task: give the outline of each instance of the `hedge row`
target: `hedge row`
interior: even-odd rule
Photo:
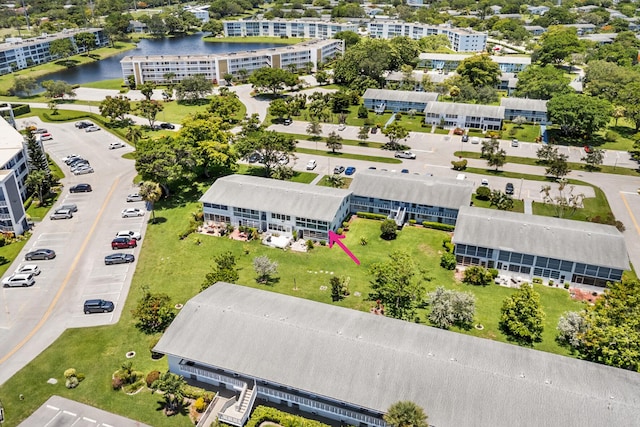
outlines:
[[[289,414],[270,407],[258,406],[254,410],[252,415],[245,427],[258,427],[264,422],[272,422],[280,425],[284,427],[297,427],[301,426],[308,427],[329,427],[329,426],[318,421],[308,419],[298,416]]]
[[[31,112],[30,105],[26,104],[11,104],[11,107],[13,111],[14,116],[18,116],[30,113]]]
[[[422,223],[424,227],[443,231],[447,231],[450,232],[454,230],[455,226],[453,225],[446,224],[434,222],[428,222],[426,221]]]
[[[387,215],[364,212],[356,212],[357,217],[362,218],[378,220],[383,220],[387,219]]]

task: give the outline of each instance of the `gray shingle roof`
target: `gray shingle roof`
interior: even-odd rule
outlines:
[[[448,114],[455,114],[455,115],[484,117],[500,119],[504,119],[504,107],[500,106],[494,106],[478,104],[450,103],[452,102],[433,102],[428,104],[424,111],[425,113]]]
[[[332,221],[344,200],[352,191],[311,185],[243,175],[231,175],[218,179],[198,201],[203,202],[285,214],[295,216],[328,221]]]
[[[366,170],[357,173],[350,186],[350,190],[357,196],[369,197],[415,203],[425,205],[456,209],[463,205],[469,205],[473,188],[472,182],[428,176],[404,174],[381,171]]]
[[[579,360],[362,312],[241,286],[218,283],[188,301],[155,347],[156,351],[237,372],[322,396],[329,397],[381,412],[399,400],[411,400],[424,408],[431,424],[440,427],[479,426],[507,427],[548,426],[637,426],[640,415],[640,374]]]
[[[384,100],[391,101],[414,102],[428,103],[436,101],[438,97],[439,93],[395,90],[378,89],[368,88],[363,95],[363,99]]]
[[[453,238],[453,242],[530,254],[595,265],[626,270],[630,268],[625,240],[621,233],[613,226],[556,218],[465,206],[460,209]]]
[[[547,100],[543,100],[522,98],[509,97],[505,97],[500,100],[501,105],[507,109],[515,110],[547,112]]]

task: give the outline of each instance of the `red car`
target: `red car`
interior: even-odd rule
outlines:
[[[592,152],[592,148],[590,146],[586,145],[584,146],[584,150],[587,154]]]
[[[111,245],[111,246],[113,250],[120,249],[135,248],[137,245],[137,241],[134,239],[129,238],[125,237],[118,237],[114,239],[113,238]]]

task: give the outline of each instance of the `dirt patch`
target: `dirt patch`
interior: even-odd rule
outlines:
[[[593,295],[593,292],[588,291],[578,288],[570,288],[569,291],[572,299],[579,301],[583,301],[591,303],[595,303],[598,299],[602,297],[602,294]]]

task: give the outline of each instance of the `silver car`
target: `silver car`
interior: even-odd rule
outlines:
[[[93,132],[101,130],[100,127],[93,125],[85,128],[85,132]]]
[[[54,212],[54,213],[50,215],[50,219],[53,220],[64,219],[68,219],[73,218],[73,215],[71,211],[66,209],[59,209]]]
[[[126,199],[127,202],[134,202],[143,201],[143,197],[138,193],[131,193],[133,194],[129,194]]]
[[[94,172],[93,168],[89,167],[87,168],[83,168],[79,169],[74,172],[74,175],[82,175],[87,174],[94,173]]]

